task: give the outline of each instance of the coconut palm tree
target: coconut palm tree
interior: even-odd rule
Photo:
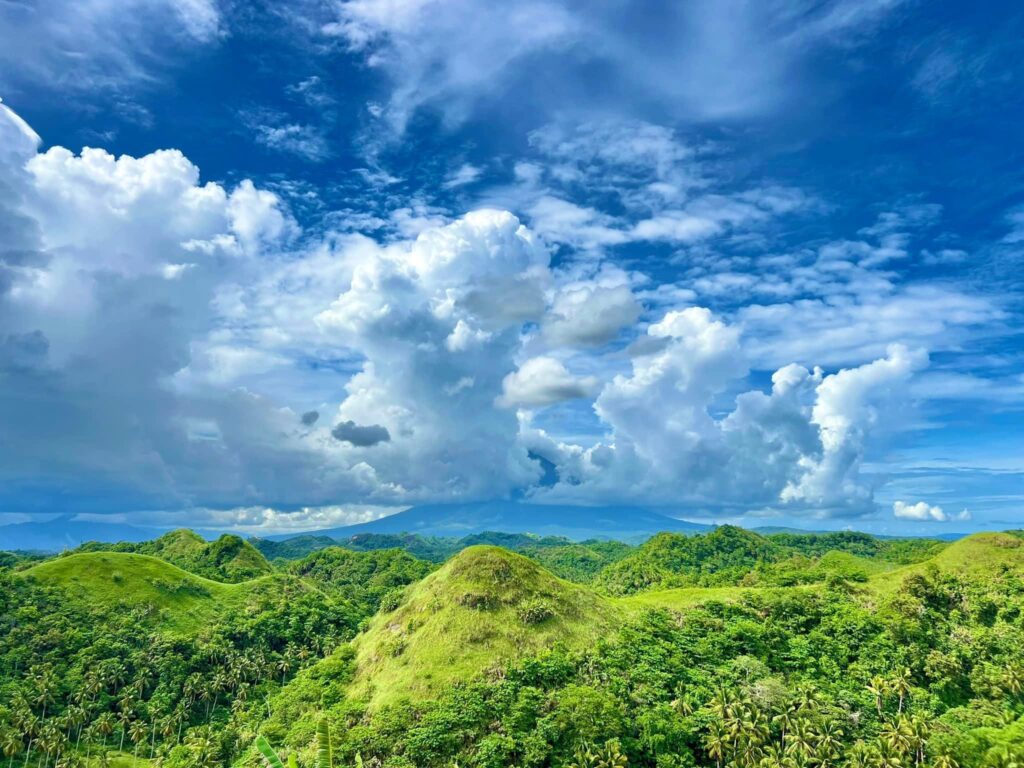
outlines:
[[[133,721],[129,729],[129,736],[134,745],[133,756],[133,765],[137,765],[137,756],[139,745],[147,737],[147,726],[141,719]]]
[[[115,727],[115,719],[111,713],[105,712],[97,718],[94,724],[97,732],[103,736],[102,748],[105,753],[107,739],[113,731]]]
[[[873,764],[873,759],[872,750],[867,746],[863,740],[857,740],[851,748],[847,751],[845,764],[846,768],[870,768]]]
[[[709,731],[704,740],[704,745],[709,757],[715,760],[716,768],[721,768],[725,755],[727,743],[726,737],[723,728],[719,725],[715,725]]]
[[[909,668],[905,668],[897,674],[892,683],[892,689],[898,696],[898,714],[902,713],[906,697],[908,697],[911,691],[911,680],[912,676]]]
[[[895,720],[887,722],[882,728],[879,735],[883,743],[889,747],[893,752],[901,756],[908,754],[911,750],[913,744],[908,722],[905,718],[901,717]]]
[[[14,758],[21,750],[23,746],[23,741],[21,736],[14,728],[5,728],[0,734],[0,749],[5,757],[9,757],[9,763],[8,768],[13,768]]]
[[[884,703],[884,699],[889,690],[889,685],[887,681],[880,676],[873,676],[869,682],[867,688],[870,693],[875,697],[876,707],[879,717],[881,717]]]

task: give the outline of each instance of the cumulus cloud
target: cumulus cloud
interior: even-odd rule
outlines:
[[[639,316],[641,307],[635,298],[625,275],[616,271],[594,279],[569,283],[558,291],[542,327],[545,338],[555,346],[599,346],[615,339],[622,328],[632,326]]]
[[[332,489],[366,487],[364,480],[298,438],[293,415],[255,395],[194,377],[184,389],[180,375],[192,363],[194,346],[217,324],[216,291],[225,283],[246,281],[262,249],[278,247],[293,226],[277,197],[246,182],[232,188],[199,181],[199,170],[175,149],[133,158],[87,148],[77,155],[58,146],[38,155],[32,134],[6,110],[0,116],[0,207],[13,251],[0,250],[0,325],[4,330],[7,366],[0,391],[0,442],[18,449],[3,455],[0,499],[7,509],[49,509],[59,492],[63,509],[85,511],[97,504],[107,510],[168,505],[238,503],[255,497],[296,500],[327,480]],[[191,265],[172,279],[167,279],[168,264]]]
[[[537,357],[525,362],[514,372],[504,378],[502,395],[497,399],[500,405],[512,407],[542,407],[567,400],[583,398],[593,395],[599,385],[597,379],[591,376],[581,377],[573,376],[559,360],[548,357]]]
[[[301,233],[279,196],[246,180],[230,186],[202,181],[198,168],[176,149],[119,158],[97,149],[38,151],[38,137],[7,109],[0,113],[0,443],[20,449],[0,462],[0,498],[7,508],[46,508],[56,497],[32,490],[60,488],[83,510],[100,498],[107,509],[321,508],[333,503],[386,505],[531,494],[538,500],[673,503],[699,511],[780,509],[804,515],[858,515],[872,510],[876,479],[864,465],[880,435],[899,427],[899,407],[923,390],[919,375],[943,334],[955,345],[963,328],[1002,316],[992,300],[938,285],[900,288],[882,269],[878,251],[909,248],[902,238],[885,242],[910,220],[885,218],[856,240],[814,245],[797,254],[765,254],[766,279],[754,286],[725,271],[702,273],[697,250],[679,283],[655,285],[650,278],[607,265],[598,254],[575,262],[508,211],[484,207],[452,220],[426,209],[408,209],[408,233],[382,242],[348,232]],[[641,175],[658,188],[615,202],[628,210],[689,211],[732,231],[804,205],[802,197],[774,187],[718,196],[707,191],[690,150],[671,133],[651,130],[603,144],[582,131],[533,139],[554,162],[543,171],[520,170],[524,185],[589,185],[607,172]],[[546,433],[545,406],[593,398],[592,437]],[[631,232],[595,209],[581,214],[594,228],[577,244],[581,249]],[[729,295],[770,285],[785,299],[735,309]],[[694,306],[714,289],[726,310]],[[750,388],[762,372],[773,372],[770,387]]]
[[[898,499],[893,505],[893,515],[898,518],[908,520],[937,522],[966,521],[972,519],[969,511],[965,509],[959,513],[951,515],[946,513],[940,506],[932,506],[923,501],[911,504]]]
[[[735,408],[723,416],[714,415],[722,396],[748,373],[739,330],[715,317],[708,309],[694,307],[670,312],[648,328],[648,336],[659,343],[632,360],[632,372],[617,376],[603,388],[595,403],[596,414],[611,428],[611,438],[586,449],[556,442],[535,431],[525,437],[538,452],[559,457],[561,483],[541,494],[546,498],[634,498],[739,509],[784,508],[792,513],[822,516],[862,514],[874,508],[871,482],[860,473],[870,434],[880,429],[880,414],[901,396],[901,388],[926,361],[925,355],[894,346],[885,358],[829,375],[791,363],[773,373],[771,392],[752,391],[737,395]]]
[[[337,424],[331,431],[332,436],[337,440],[348,443],[357,447],[371,447],[380,443],[390,441],[390,435],[387,429],[380,425],[358,425],[350,420]]]

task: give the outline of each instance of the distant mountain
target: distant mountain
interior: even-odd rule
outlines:
[[[413,533],[425,536],[461,537],[487,531],[498,531],[508,533],[531,533],[543,536],[563,536],[572,540],[599,539],[615,539],[623,541],[639,541],[663,531],[693,533],[711,531],[714,526],[682,520],[647,507],[586,507],[563,505],[537,505],[511,501],[417,506],[405,511],[369,522],[343,527],[266,537],[272,540],[282,541],[302,535],[328,536],[335,539],[346,539],[362,533]]]
[[[73,520],[74,515],[62,515],[51,520],[43,522],[34,521],[0,526],[0,550],[12,551],[17,550],[47,552],[58,552],[77,547],[90,540],[140,542],[155,538],[163,533],[163,529],[148,528],[116,523],[99,523]]]

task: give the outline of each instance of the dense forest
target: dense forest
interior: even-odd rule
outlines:
[[[438,766],[710,767],[1011,768],[1024,762],[1024,536],[1018,533],[975,535],[954,543],[917,539],[882,539],[858,533],[764,535],[726,526],[702,535],[661,534],[640,545],[490,533],[458,540],[412,536],[364,536],[338,543],[312,537],[280,543],[225,536],[212,543],[184,530],[141,544],[90,544],[56,557],[0,553],[0,753],[12,768],[71,766],[256,766],[276,754],[301,766],[323,765],[316,731],[333,733],[332,763],[399,768]]]

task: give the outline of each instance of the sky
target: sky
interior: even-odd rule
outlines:
[[[72,513],[85,520],[275,533],[360,522],[421,503],[515,499],[535,504],[648,505],[693,520],[921,534],[1024,526],[1024,131],[1024,7],[901,0],[697,0],[687,3],[545,0],[258,0],[13,0],[0,10],[0,524]]]

